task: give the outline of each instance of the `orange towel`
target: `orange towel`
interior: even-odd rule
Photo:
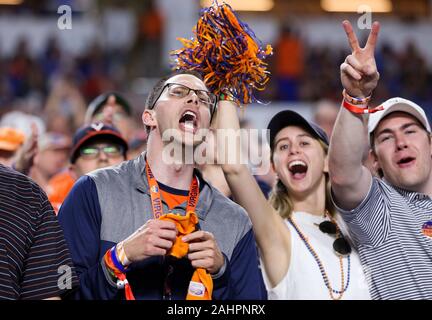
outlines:
[[[190,211],[184,216],[170,213],[163,215],[159,218],[161,220],[174,222],[178,231],[177,237],[173,246],[168,254],[177,258],[183,258],[188,252],[189,244],[182,241],[182,237],[195,231],[198,219],[195,213]],[[186,299],[189,300],[211,300],[213,287],[212,279],[209,273],[204,268],[197,268],[194,272],[189,287]]]

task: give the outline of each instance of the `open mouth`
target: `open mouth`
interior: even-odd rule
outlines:
[[[397,160],[397,165],[402,168],[405,168],[410,166],[414,164],[416,159],[413,157],[403,157],[405,158],[401,158],[398,162]]]
[[[193,112],[189,110],[186,110],[182,115],[179,121],[180,125],[181,128],[185,131],[186,131],[194,133],[197,129],[197,115]]]
[[[306,175],[308,168],[307,164],[304,162],[300,160],[295,160],[291,162],[290,162],[288,166],[288,168],[292,176],[295,180],[299,180],[303,179]]]

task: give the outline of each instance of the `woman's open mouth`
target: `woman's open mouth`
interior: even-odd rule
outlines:
[[[307,164],[304,162],[300,160],[294,160],[288,164],[288,168],[294,180],[300,180],[305,178],[308,168]]]

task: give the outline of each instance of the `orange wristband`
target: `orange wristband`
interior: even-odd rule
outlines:
[[[383,106],[381,105],[371,109],[370,110],[366,104],[364,107],[360,107],[352,104],[347,101],[344,98],[342,106],[351,112],[357,114],[369,114],[384,110]]]
[[[344,100],[345,100],[351,104],[354,105],[367,105],[371,98],[371,94],[367,97],[363,98],[359,98],[353,97],[348,94],[344,88],[342,92],[342,93]]]

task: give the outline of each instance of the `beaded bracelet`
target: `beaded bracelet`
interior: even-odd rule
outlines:
[[[342,93],[344,100],[345,100],[351,104],[354,105],[361,105],[366,106],[367,109],[367,105],[371,98],[371,94],[367,97],[363,98],[359,98],[353,97],[348,94],[344,88],[342,92]]]
[[[234,98],[231,94],[227,93],[220,93],[219,97],[219,101],[229,101],[236,102]]]

